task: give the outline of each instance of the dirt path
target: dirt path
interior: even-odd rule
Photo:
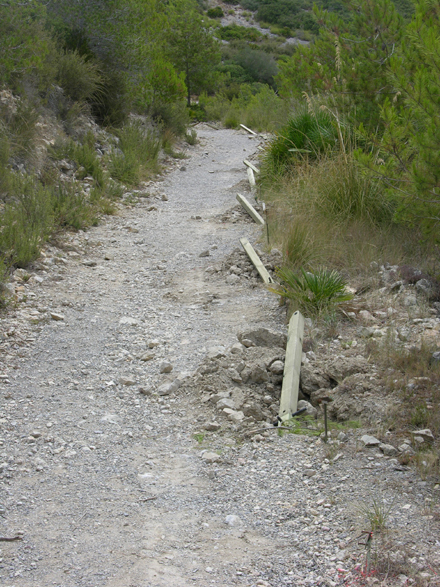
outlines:
[[[168,375],[159,373],[164,362],[172,363],[174,374],[194,371],[212,346],[233,346],[239,329],[254,325],[284,329],[284,317],[273,295],[250,280],[233,286],[207,268],[222,262],[237,246],[241,235],[255,241],[259,231],[235,209],[236,185],[247,177],[241,160],[255,152],[257,141],[244,133],[200,127],[200,144],[190,150],[192,156],[159,182],[153,182],[130,209],[64,244],[64,251],[50,249],[33,277],[21,287],[27,297],[4,322],[10,334],[4,340],[0,445],[0,536],[22,535],[24,540],[0,543],[0,584],[10,587],[102,587],[154,587],[284,585],[338,585],[338,564],[355,565],[346,547],[359,529],[350,503],[378,496],[394,506],[392,519],[398,543],[411,551],[415,570],[425,569],[426,558],[438,548],[431,519],[424,518],[427,487],[408,469],[397,466],[397,461],[357,449],[355,443],[331,465],[321,443],[306,437],[279,437],[271,433],[259,443],[238,443],[233,427],[223,435],[213,433],[202,447],[218,450],[222,458],[213,464],[205,463],[193,434],[205,416],[193,398],[177,393],[162,397],[150,394]],[[22,344],[8,343],[20,333]]]

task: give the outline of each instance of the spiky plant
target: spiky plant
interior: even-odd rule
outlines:
[[[296,304],[299,310],[307,316],[321,316],[328,313],[341,303],[350,300],[353,296],[346,291],[347,284],[345,280],[337,271],[321,268],[313,272],[309,272],[301,268],[300,272],[296,273],[290,269],[286,268],[278,268],[276,271],[277,276],[281,279],[281,284],[271,290],[284,298],[292,299]]]

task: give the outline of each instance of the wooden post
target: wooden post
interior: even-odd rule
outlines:
[[[249,242],[247,238],[241,238],[240,242],[243,248],[248,255],[251,261],[266,284],[274,283],[274,281],[267,271],[257,254]]]
[[[301,365],[302,353],[302,346],[304,330],[304,318],[300,312],[296,310],[291,319],[289,325],[282,389],[280,403],[279,418],[283,421],[290,419],[293,413],[297,412],[297,407]]]
[[[243,163],[255,173],[258,174],[260,173],[259,169],[247,160],[244,160]]]
[[[240,124],[240,128],[241,127],[245,130],[252,135],[257,136],[257,133],[256,133],[244,125],[242,124]]]
[[[251,168],[247,167],[247,174],[249,182],[250,185],[252,190],[256,187],[256,183],[253,170]]]
[[[237,194],[237,199],[238,201],[246,211],[252,217],[256,223],[263,225],[266,224],[264,220],[260,215],[247,200],[245,197],[240,194]]]

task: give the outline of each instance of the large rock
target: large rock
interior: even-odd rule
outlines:
[[[370,378],[369,374],[363,374],[359,373],[348,377],[339,385],[331,391],[331,396],[333,400],[328,406],[328,412],[331,419],[342,421],[360,419],[376,423],[384,419],[389,412],[391,399],[378,390],[378,381]]]
[[[239,332],[237,335],[239,341],[247,340],[252,342],[255,346],[268,347],[274,347],[285,348],[287,343],[287,336],[285,334],[270,330],[266,328],[261,327],[253,330]]]
[[[323,371],[311,366],[307,365],[303,365],[301,368],[300,377],[300,385],[301,391],[305,394],[309,396],[311,395],[313,391],[324,388],[330,388],[330,379],[327,374]]]
[[[269,377],[264,364],[255,364],[251,366],[250,367],[251,370],[250,377],[253,383],[264,383],[268,381]]]
[[[180,380],[176,378],[175,380],[171,382],[167,382],[163,384],[158,388],[157,393],[161,396],[169,395],[174,392],[178,390],[181,384]]]
[[[368,362],[364,357],[360,356],[350,357],[339,356],[326,366],[326,374],[338,383],[340,383],[346,378],[357,373],[366,373],[370,367]]]

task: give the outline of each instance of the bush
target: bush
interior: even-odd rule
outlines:
[[[310,273],[302,268],[298,274],[287,268],[278,268],[276,272],[282,281],[281,285],[270,290],[285,298],[293,300],[297,306],[297,308],[307,316],[321,316],[329,313],[341,303],[353,299],[352,295],[346,292],[346,281],[335,271],[321,268]]]
[[[214,7],[216,8],[212,8],[208,9],[207,14],[208,17],[211,18],[222,18],[224,15],[222,8],[219,6]]]
[[[58,62],[58,67],[56,77],[57,82],[61,86],[65,93],[71,100],[79,102],[92,99],[97,97],[103,93],[103,78],[96,63],[79,54],[77,51],[70,52],[66,51],[60,55]]]
[[[292,116],[287,124],[279,131],[277,136],[272,142],[265,156],[265,166],[276,172],[283,171],[286,167],[299,159],[303,159],[305,155],[311,159],[315,159],[322,153],[334,148],[338,142],[338,132],[335,120],[327,110],[317,110],[313,113],[302,107]]]
[[[116,133],[119,138],[119,150],[112,154],[109,164],[109,171],[111,176],[115,179],[131,185],[135,185],[150,174],[158,170],[158,165],[157,160],[160,149],[160,141],[154,131],[145,129],[141,123],[136,121],[132,121]]]

